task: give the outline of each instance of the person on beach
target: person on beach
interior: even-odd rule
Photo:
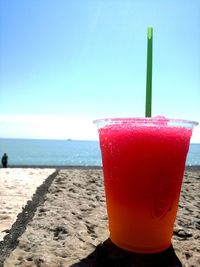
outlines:
[[[8,158],[7,154],[5,152],[2,157],[1,161],[3,168],[7,168]]]

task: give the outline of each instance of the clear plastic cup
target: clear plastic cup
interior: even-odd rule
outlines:
[[[95,120],[95,123],[98,128],[102,157],[107,210],[109,222],[110,237],[113,243],[126,250],[143,253],[152,253],[161,251],[167,249],[171,244],[171,240],[173,232],[173,226],[175,222],[185,163],[193,128],[197,123],[192,121],[168,119],[161,117],[154,118],[116,118]]]

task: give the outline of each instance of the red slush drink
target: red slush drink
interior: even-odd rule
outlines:
[[[152,253],[161,251],[168,248],[171,244],[172,233],[177,211],[178,204],[184,170],[192,129],[197,123],[179,120],[171,120],[163,118],[153,118],[139,119],[130,118],[126,119],[108,119],[95,121],[98,127],[102,157],[107,209],[109,222],[110,236],[111,240],[117,245],[122,248],[131,251],[145,253]]]

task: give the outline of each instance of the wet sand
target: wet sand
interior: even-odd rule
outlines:
[[[33,267],[37,266],[44,267],[65,267],[69,266],[74,267],[121,266],[125,267],[132,266],[182,266],[189,267],[200,266],[200,167],[188,168],[185,173],[178,214],[174,229],[173,242],[173,246],[164,252],[150,255],[144,255],[126,252],[116,247],[109,239],[108,225],[105,204],[102,169],[76,168],[68,168],[52,175],[37,190],[32,201],[29,201],[23,210],[23,214],[18,216],[18,220],[14,229],[7,229],[7,234],[4,238],[4,241],[0,242],[0,263],[4,261],[4,267],[11,267],[17,266],[26,267]],[[21,226],[22,230],[18,235],[15,234]],[[27,169],[21,169],[21,175]],[[27,220],[23,219],[28,216]]]

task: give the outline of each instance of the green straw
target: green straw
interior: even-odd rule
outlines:
[[[153,42],[153,29],[152,27],[148,27],[148,31],[147,46],[147,69],[146,86],[146,104],[145,117],[151,117],[151,111],[152,93],[152,54]]]

